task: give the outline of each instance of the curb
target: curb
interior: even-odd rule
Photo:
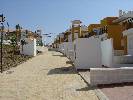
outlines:
[[[100,89],[96,88],[94,91],[97,96],[99,100],[109,100],[109,99]]]
[[[91,86],[92,89],[94,89],[94,91],[99,100],[109,100],[109,99],[100,89],[99,90],[97,86]],[[84,81],[87,85],[89,88],[90,86],[89,82],[87,82],[85,78],[79,73],[81,72],[76,72],[79,74],[77,75],[81,75],[80,76]]]

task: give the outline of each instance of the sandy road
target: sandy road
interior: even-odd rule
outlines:
[[[88,87],[86,85],[79,75],[75,72],[74,68],[70,65],[68,60],[65,56],[64,58],[61,53],[52,51],[47,51],[45,47],[45,49],[46,51],[41,55],[35,57],[20,65],[15,68],[12,68],[12,69],[1,74],[0,75],[0,100],[97,100],[97,97],[93,91]]]

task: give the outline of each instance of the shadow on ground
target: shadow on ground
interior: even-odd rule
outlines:
[[[77,69],[78,72],[90,72],[90,69]]]
[[[71,61],[66,61],[66,64],[71,64],[72,66],[73,62]]]
[[[120,83],[112,84],[108,84],[98,85],[99,90],[100,89],[105,88],[111,88],[120,87],[129,86],[133,86],[133,82],[127,82],[125,83]]]
[[[48,73],[48,75],[59,74],[77,74],[75,67],[71,66],[67,67],[64,67],[51,69]]]
[[[52,55],[54,56],[65,57],[67,56],[64,55]]]
[[[87,91],[96,89],[96,87],[88,86],[83,88],[77,89],[75,90],[77,91]]]

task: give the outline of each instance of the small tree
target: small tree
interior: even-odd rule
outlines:
[[[20,38],[21,34],[20,35],[22,27],[18,24],[15,26],[16,30],[16,41],[17,39],[16,45],[19,40],[20,42]]]
[[[15,52],[16,50],[15,49],[17,44],[15,43],[17,42],[16,37],[15,35],[14,35],[10,37],[11,44],[13,48],[13,61],[14,59]]]
[[[43,46],[43,42],[41,40],[40,45],[41,46]]]
[[[24,40],[21,40],[22,50],[23,53],[23,46],[27,44],[28,43]]]
[[[13,52],[15,55],[15,50],[16,46],[17,42],[16,44],[17,40],[15,35],[14,35],[10,37],[11,44],[13,47]]]

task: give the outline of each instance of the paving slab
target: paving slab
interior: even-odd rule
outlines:
[[[108,100],[133,100],[133,83],[125,83],[123,84],[115,84],[109,85],[99,86],[100,90],[110,99]]]
[[[96,86],[91,86],[90,83],[90,71],[88,70],[82,70],[84,71],[81,70],[77,72],[79,73],[79,74],[84,81],[87,85],[88,87],[93,89],[99,100],[109,100],[109,98]]]

